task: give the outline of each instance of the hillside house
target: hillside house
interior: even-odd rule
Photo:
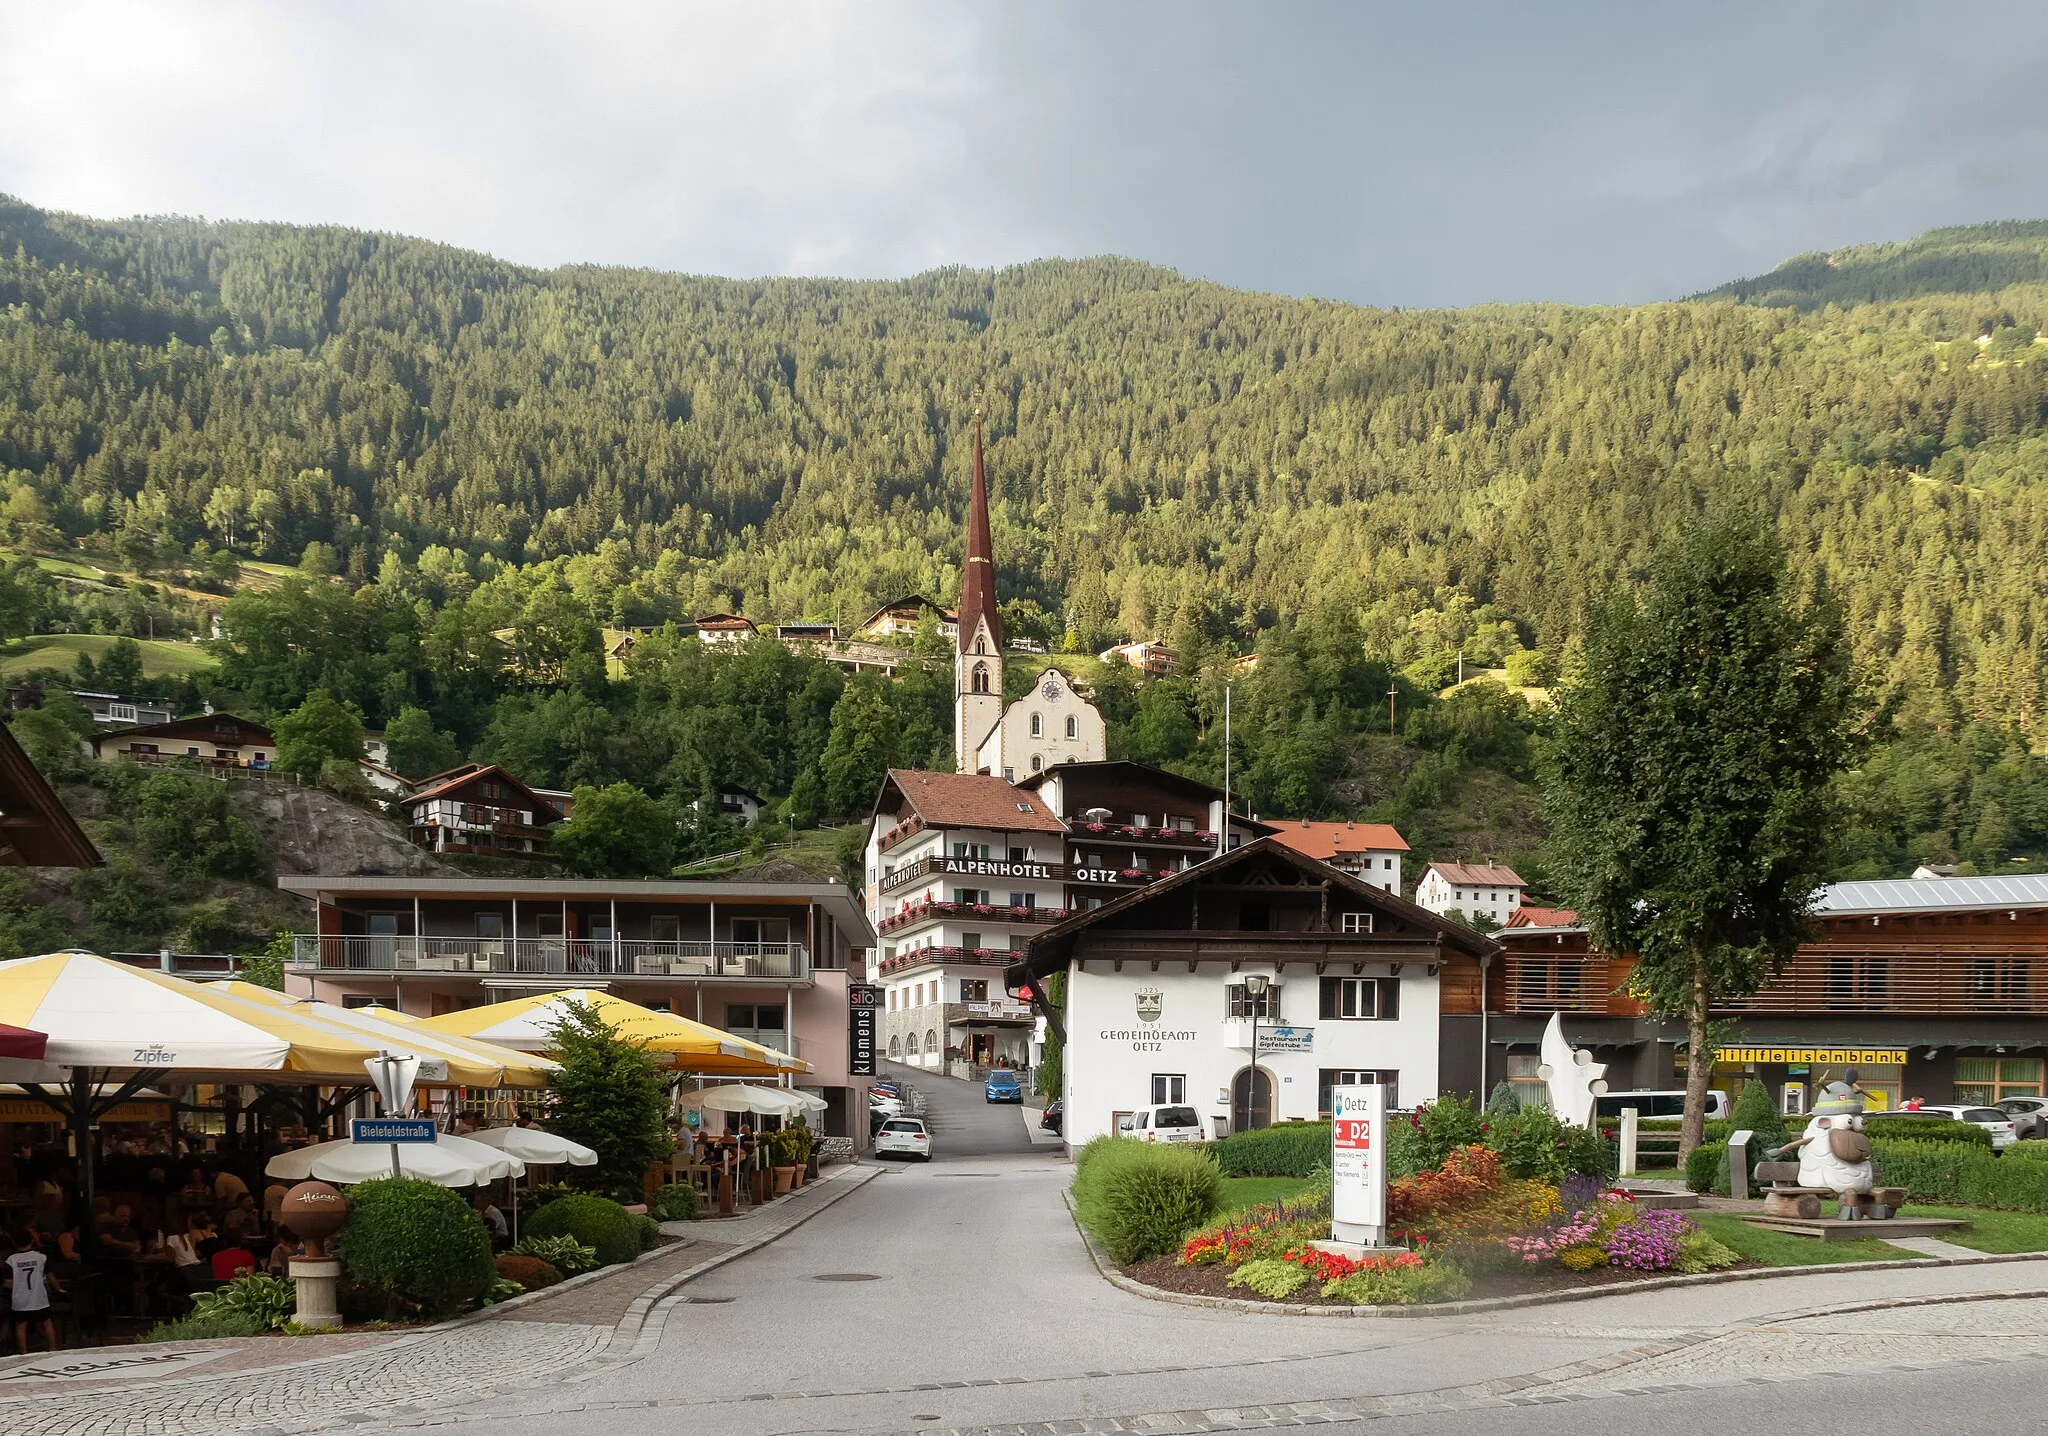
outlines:
[[[269,728],[227,713],[214,713],[119,729],[85,740],[90,753],[101,762],[125,758],[143,764],[191,763],[210,771],[267,772],[275,757],[275,739]]]
[[[417,793],[403,800],[411,841],[434,853],[464,853],[526,858],[546,856],[549,845],[549,831],[562,817],[555,805],[496,765],[471,765],[428,780]]]

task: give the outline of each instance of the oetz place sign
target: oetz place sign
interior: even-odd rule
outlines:
[[[1906,1049],[1871,1048],[1774,1047],[1730,1047],[1716,1049],[1716,1061],[1731,1064],[1772,1064],[1840,1066],[1903,1066],[1907,1059]]]

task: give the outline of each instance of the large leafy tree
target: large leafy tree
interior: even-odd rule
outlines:
[[[281,769],[311,777],[318,776],[330,758],[353,763],[363,756],[363,714],[325,691],[316,690],[294,710],[277,720],[274,729],[277,745],[277,764]]]
[[[578,786],[574,791],[573,817],[555,831],[552,849],[569,873],[583,877],[626,877],[667,876],[673,863],[678,834],[677,816],[668,804],[623,781],[601,788]]]
[[[1656,1015],[1684,1019],[1689,1037],[1683,1152],[1700,1144],[1709,1071],[1708,1015],[1723,1000],[1755,991],[1808,934],[1811,906],[1824,874],[1836,804],[1835,783],[1862,741],[1866,708],[1836,608],[1820,598],[1800,599],[1789,584],[1782,549],[1754,516],[1724,507],[1689,522],[1652,559],[1647,584],[1617,589],[1591,617],[1582,675],[1562,690],[1544,777],[1551,821],[1554,878],[1587,924],[1595,948],[1638,955],[1635,980]]]

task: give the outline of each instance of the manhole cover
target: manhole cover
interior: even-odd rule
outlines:
[[[717,1297],[696,1296],[686,1298],[684,1304],[701,1304],[705,1305],[718,1304],[727,1304],[733,1302],[736,1298],[728,1297]]]
[[[811,1279],[819,1281],[842,1282],[852,1282],[871,1281],[880,1279],[878,1274],[854,1272],[817,1274]]]

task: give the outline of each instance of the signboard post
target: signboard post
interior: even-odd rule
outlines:
[[[856,1076],[872,1076],[877,1074],[877,1022],[882,993],[881,986],[867,984],[850,984],[848,989],[849,1003],[849,1074]]]
[[[1376,1084],[1332,1088],[1332,1167],[1333,1187],[1331,1247],[1373,1249],[1386,1247],[1386,1088]]]

